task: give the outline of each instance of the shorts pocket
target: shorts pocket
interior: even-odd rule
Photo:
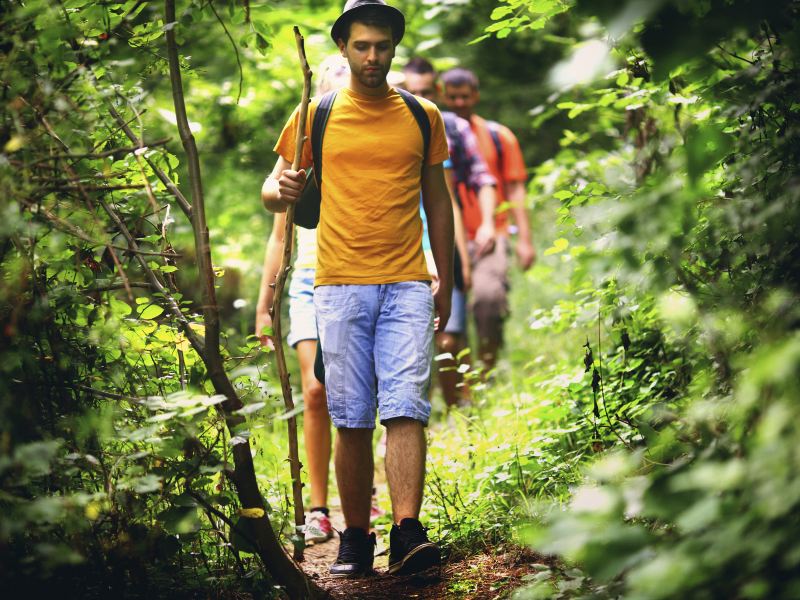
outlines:
[[[360,306],[358,296],[354,293],[335,288],[339,286],[323,286],[316,288],[314,301],[325,370],[326,386],[329,397],[341,397],[348,388],[347,375],[347,355],[352,327],[358,317]]]

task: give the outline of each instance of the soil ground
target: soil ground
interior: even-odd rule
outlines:
[[[514,548],[493,553],[488,552],[456,560],[446,560],[440,569],[434,569],[419,575],[403,577],[390,576],[386,573],[388,560],[387,552],[381,553],[382,545],[379,540],[375,562],[375,575],[359,579],[346,579],[334,578],[329,575],[329,568],[336,558],[338,550],[338,536],[328,542],[306,548],[302,567],[317,584],[328,592],[333,599],[393,600],[414,599],[426,600],[441,599],[458,599],[477,600],[503,598],[524,584],[522,578],[527,574],[538,572],[537,566],[550,561],[523,548]]]
[[[463,558],[445,560],[442,567],[416,576],[398,577],[388,575],[388,536],[377,531],[378,536],[373,575],[362,579],[348,579],[334,578],[329,575],[329,567],[335,561],[338,550],[338,535],[328,542],[307,547],[301,568],[334,599],[379,600],[395,600],[416,599],[423,600],[446,599],[484,600],[508,597],[512,591],[524,585],[523,576],[540,571],[542,563],[552,567],[550,560],[521,547],[498,548]],[[380,506],[389,506],[389,496],[384,474],[383,451],[379,442],[376,454],[375,484]],[[338,496],[329,497],[332,525],[341,532],[345,527]]]
[[[335,599],[398,600],[409,598],[424,600],[461,598],[470,600],[503,598],[522,585],[524,575],[538,571],[533,565],[542,564],[542,558],[524,549],[518,549],[496,555],[482,554],[455,561],[445,562],[439,572],[433,570],[420,575],[404,577],[394,577],[386,573],[387,556],[376,557],[375,575],[361,579],[337,579],[329,576],[328,569],[336,557],[339,541],[333,540],[327,543],[307,549],[303,569],[324,589]]]

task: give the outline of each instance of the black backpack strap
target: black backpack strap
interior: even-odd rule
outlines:
[[[491,138],[496,149],[498,169],[502,177],[504,174],[504,163],[503,165],[504,156],[502,144],[499,131],[500,126],[499,123],[492,121],[487,121],[487,127]]]
[[[423,159],[422,163],[424,167],[428,157],[428,152],[430,144],[431,134],[431,126],[429,118],[425,110],[414,95],[407,91],[401,88],[395,88],[401,96],[410,110],[416,121],[420,129],[423,139],[424,146]]]
[[[314,166],[314,175],[319,189],[321,189],[322,175],[322,145],[324,133],[337,92],[338,91],[334,90],[322,96],[316,109],[312,125],[311,136],[312,159]]]

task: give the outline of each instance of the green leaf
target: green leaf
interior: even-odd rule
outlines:
[[[513,12],[513,8],[508,6],[500,6],[495,8],[492,12],[490,16],[491,20],[496,21],[503,18],[507,16]]]
[[[199,531],[201,527],[201,523],[199,519],[197,509],[191,506],[174,506],[159,513],[156,518],[163,524],[165,530],[170,533],[181,535]]]
[[[547,256],[563,252],[569,247],[569,241],[564,238],[559,238],[554,241],[552,246],[545,250],[544,254]]]
[[[710,123],[700,126],[693,126],[686,133],[686,143],[687,171],[690,180],[694,183],[709,169],[717,164],[725,157],[732,147],[731,137],[723,132],[721,127],[714,123]]]
[[[164,310],[160,305],[151,304],[142,310],[139,316],[142,319],[146,320],[150,320],[154,319],[162,314]]]
[[[112,296],[109,301],[110,306],[114,315],[115,316],[121,318],[131,314],[132,310],[131,306],[124,302]]]
[[[257,549],[252,542],[256,539],[255,530],[255,525],[251,519],[246,517],[239,517],[236,522],[234,527],[231,528],[230,539],[233,549],[239,552],[256,553]]]
[[[266,406],[266,402],[257,402],[255,403],[249,404],[238,410],[233,412],[235,414],[244,415],[248,415],[258,411],[262,409]]]

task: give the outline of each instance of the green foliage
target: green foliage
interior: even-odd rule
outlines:
[[[798,570],[798,453],[798,203],[797,3],[736,1],[632,3],[536,0],[399,2],[409,18],[408,34],[397,60],[422,52],[443,68],[464,63],[481,76],[481,112],[513,126],[531,165],[538,239],[548,240],[530,277],[516,277],[507,355],[492,384],[474,390],[474,408],[433,426],[425,517],[452,556],[520,539],[565,561],[551,568],[540,565],[518,597],[794,597]],[[231,454],[246,439],[255,451],[257,476],[275,530],[290,532],[285,427],[273,377],[250,330],[258,271],[269,220],[258,206],[258,188],[272,165],[271,146],[300,95],[291,24],[302,23],[312,66],[334,50],[327,29],[341,9],[340,2],[180,2],[177,22],[166,24],[160,4],[130,1],[113,4],[71,0],[2,4],[0,139],[0,331],[0,562],[4,581],[58,585],[64,595],[150,594],[181,583],[187,596],[237,587],[265,597],[275,592],[250,552],[249,515],[237,505]],[[191,228],[157,170],[187,193],[162,45],[170,27],[178,36],[190,118],[201,156],[224,333],[225,366],[243,402],[246,421],[229,435],[215,408],[218,402],[190,335],[204,336]],[[148,145],[137,151],[110,109]],[[146,267],[169,292],[154,290]],[[468,581],[452,593],[469,593]]]
[[[183,579],[200,581],[196,569],[203,569],[202,583],[208,590],[236,586],[270,596],[272,588],[255,559],[232,551],[229,539],[240,510],[233,480],[232,449],[251,435],[247,421],[230,438],[215,408],[225,398],[215,395],[191,336],[203,338],[206,329],[191,287],[194,247],[189,226],[164,178],[177,185],[184,179],[169,129],[158,121],[164,31],[170,27],[202,27],[203,21],[223,27],[209,6],[188,5],[179,24],[165,24],[153,4],[134,2],[106,5],[89,2],[69,2],[62,6],[45,3],[3,8],[3,105],[0,111],[0,187],[4,199],[0,241],[0,322],[3,338],[0,354],[0,556],[3,584],[43,591],[58,585],[62,594],[103,597],[110,591],[146,593],[151,581],[186,567]],[[224,358],[245,407],[239,413],[261,428],[278,414],[263,367],[242,368],[261,353],[256,342],[230,341]],[[262,478],[262,492],[278,507],[269,514],[279,529],[285,521],[285,479]],[[123,123],[144,140],[142,148],[122,132]],[[156,107],[155,120],[142,117],[148,107]]]
[[[627,22],[634,32],[624,37],[618,28],[637,8],[580,2],[576,14],[597,15],[618,39],[609,56],[621,67],[593,85],[564,88],[553,104],[574,122],[561,137],[561,152],[538,167],[533,188],[544,198],[558,199],[561,231],[547,254],[572,270],[571,296],[536,314],[533,327],[547,331],[579,328],[586,332],[586,376],[566,387],[582,411],[576,419],[597,443],[596,449],[617,447],[599,454],[564,510],[546,501],[535,504],[533,525],[524,536],[537,550],[560,555],[581,568],[546,571],[519,598],[623,597],[628,598],[719,597],[786,598],[796,596],[797,518],[797,277],[797,196],[798,110],[790,91],[797,86],[796,2],[663,3],[657,10],[640,12]],[[554,114],[550,107],[541,113],[546,120]]]

